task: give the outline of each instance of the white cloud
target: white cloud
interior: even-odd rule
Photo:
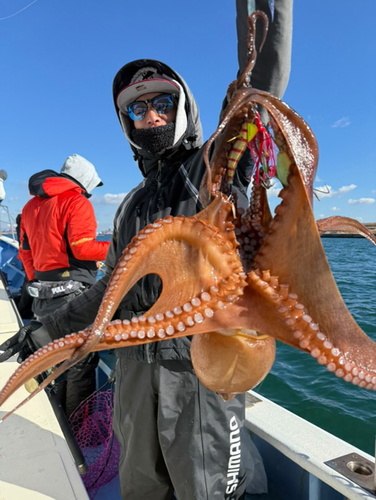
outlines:
[[[338,194],[343,194],[353,190],[357,187],[355,184],[352,184],[348,186],[344,186],[338,189]]]
[[[279,185],[274,184],[272,187],[267,190],[268,199],[270,197],[277,197],[281,190],[281,186]]]
[[[109,193],[104,195],[104,203],[107,204],[114,205],[118,205],[122,202],[125,197],[127,193],[111,194]]]
[[[99,196],[95,195],[92,196],[91,200],[93,204],[110,205],[120,205],[127,193],[123,193],[115,194],[108,193],[103,196]]]
[[[375,203],[376,200],[373,198],[361,198],[357,200],[353,199],[349,199],[348,202],[348,203],[353,205],[360,204],[371,204]]]
[[[363,222],[363,218],[361,217],[356,217],[356,218],[359,222]]]
[[[352,184],[348,186],[343,186],[338,189],[337,191],[332,188],[331,186],[327,185],[322,186],[318,187],[315,187],[314,190],[317,195],[319,199],[327,197],[340,196],[349,192],[357,188],[357,185],[353,184]]]
[[[350,122],[348,117],[342,117],[342,118],[336,121],[331,127],[334,128],[344,128],[350,125]]]
[[[330,208],[331,211],[336,212],[340,211],[340,208],[335,206],[334,206]]]

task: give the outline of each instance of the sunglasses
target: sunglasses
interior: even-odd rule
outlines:
[[[151,109],[153,109],[158,115],[165,114],[172,110],[175,100],[177,96],[174,94],[162,94],[164,95],[159,95],[153,98],[142,101],[135,101],[131,103],[126,106],[127,112],[130,117],[133,121],[139,121],[143,119],[149,109],[149,104]]]

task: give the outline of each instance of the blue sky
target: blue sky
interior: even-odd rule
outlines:
[[[6,202],[14,218],[29,198],[27,183],[31,174],[44,169],[59,170],[68,154],[79,153],[94,163],[104,183],[103,187],[96,189],[92,198],[100,230],[111,228],[114,214],[123,196],[140,181],[141,177],[117,120],[112,101],[112,80],[119,68],[131,60],[144,57],[159,59],[170,65],[186,79],[198,101],[206,140],[215,129],[222,99],[229,83],[235,78],[237,67],[235,20],[235,0],[192,0],[185,2],[174,0],[131,0],[2,0],[0,4],[0,168],[8,171]],[[328,192],[315,202],[315,218],[339,215],[356,218],[362,222],[376,222],[376,201],[375,70],[376,38],[375,34],[376,0],[361,0],[355,5],[351,0],[296,0],[294,7],[292,70],[284,100],[306,119],[317,137],[320,150],[320,160],[315,186]],[[271,204],[275,206],[277,198],[271,198]]]

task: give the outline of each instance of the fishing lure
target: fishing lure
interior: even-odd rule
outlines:
[[[270,133],[265,127],[262,122],[259,114],[255,111],[253,121],[244,123],[239,135],[229,141],[235,141],[228,155],[228,159],[227,182],[230,187],[233,183],[233,179],[238,162],[244,153],[247,147],[249,148],[254,162],[254,168],[253,172],[255,176],[255,181],[258,186],[260,179],[260,175],[263,180],[266,181],[275,176],[276,170],[276,156],[274,142]]]
[[[236,140],[231,149],[228,156],[228,161],[227,180],[229,185],[233,185],[233,180],[236,168],[239,161],[246,149],[249,144],[258,132],[257,126],[254,124],[245,122],[243,125],[239,135],[228,141],[230,142],[236,139]]]
[[[254,169],[255,182],[257,186],[260,181],[260,170],[263,181],[267,181],[275,176],[276,172],[276,148],[271,133],[266,128],[262,122],[259,113],[255,112],[254,120],[258,131],[253,141],[250,142],[249,148],[255,164]]]

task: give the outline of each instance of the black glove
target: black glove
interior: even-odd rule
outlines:
[[[24,326],[12,337],[0,345],[0,362],[3,362],[7,360],[16,353],[19,353],[17,360],[20,363],[41,347],[51,342],[51,338],[47,330],[41,322],[33,320],[30,323]]]

